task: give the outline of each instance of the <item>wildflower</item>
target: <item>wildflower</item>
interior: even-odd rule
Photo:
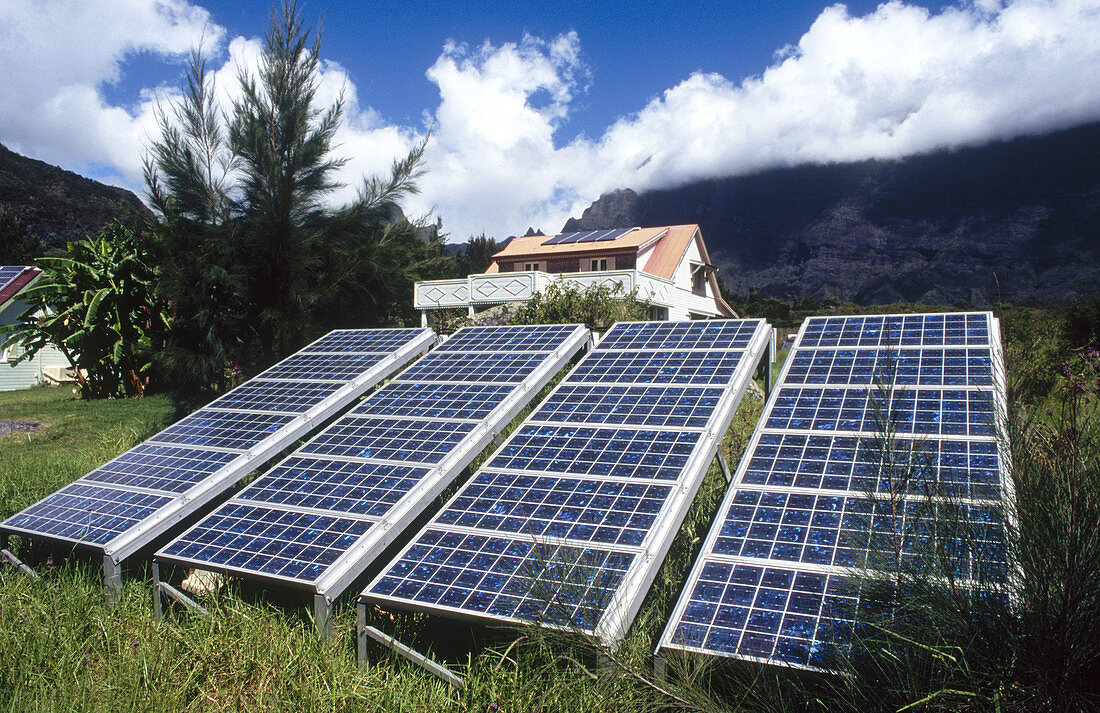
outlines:
[[[499,705],[494,702],[489,705],[489,710],[495,712],[499,710]]]
[[[133,643],[132,641],[132,646],[135,647],[135,648],[139,646],[139,642],[135,641]]]
[[[49,555],[46,560],[46,565],[48,569],[52,569],[54,564],[52,555]]]

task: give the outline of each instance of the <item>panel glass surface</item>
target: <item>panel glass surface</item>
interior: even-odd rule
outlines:
[[[169,496],[127,491],[77,482],[70,485],[9,519],[5,524],[10,527],[49,536],[95,544],[104,544],[150,515],[173,499]]]
[[[546,358],[546,353],[482,353],[475,358],[466,352],[432,352],[401,374],[401,381],[422,381],[496,383],[519,383],[534,371]]]
[[[142,488],[175,493],[182,493],[241,455],[239,454],[184,447],[143,443],[88,474],[82,480],[92,481],[127,487]]]
[[[598,543],[637,546],[641,544],[672,489],[669,485],[612,482],[482,471],[438,517],[438,523],[537,537],[551,537]]]
[[[811,347],[878,346],[987,346],[991,344],[987,315],[978,313],[942,315],[897,315],[809,318],[799,346],[803,348]]]
[[[653,350],[666,349],[697,349],[712,350],[743,349],[747,347],[755,331],[757,322],[750,320],[714,320],[708,321],[655,323],[651,322],[621,323],[614,326],[599,343],[597,348],[602,350],[637,349]]]
[[[945,386],[992,386],[992,362],[988,348],[954,349],[911,349],[889,350],[867,349],[798,349],[791,355],[792,363],[785,379],[786,384],[871,385],[878,384]]]
[[[777,656],[783,660],[828,669],[836,660],[837,646],[847,640],[857,612],[858,594],[851,579],[831,574],[793,570],[780,567],[708,562],[692,587],[684,612],[672,634],[673,644],[696,650],[767,659]]]
[[[214,411],[201,409],[154,436],[148,441],[158,443],[174,443],[186,445],[216,447],[244,451],[271,436],[295,417],[289,415],[261,414],[227,411]]]
[[[614,477],[677,480],[701,436],[698,432],[641,430],[549,425],[525,425],[489,460],[488,467],[504,470],[522,470]]]
[[[229,502],[165,548],[165,554],[187,560],[245,571],[260,572],[272,576],[312,582],[372,526],[370,521],[274,509]]]
[[[763,433],[750,456],[740,482],[745,485],[806,488],[858,493],[901,492],[912,495],[931,492],[953,497],[994,500],[1000,498],[1000,462],[996,441],[915,440],[897,439],[892,448],[892,459],[902,478],[874,465],[883,461],[883,442],[873,437]]]
[[[492,351],[496,352],[517,351],[529,352],[552,351],[562,345],[576,330],[576,325],[537,325],[535,326],[514,326],[486,327],[475,330],[465,330],[455,334],[436,349],[435,352],[470,351]]]
[[[428,529],[371,590],[374,594],[499,618],[560,624],[570,622],[584,630],[591,630],[637,554],[472,534]]]
[[[741,352],[605,350],[596,350],[575,368],[566,381],[573,383],[644,383],[667,384],[726,384],[731,380],[741,358]]]
[[[334,424],[300,449],[302,453],[434,464],[441,460],[474,428],[474,424],[462,422],[375,419],[369,418],[345,418]]]
[[[355,462],[295,456],[284,461],[239,493],[237,499],[269,504],[325,510],[371,517],[381,517],[406,493],[418,484],[428,472],[427,468],[388,464]]]
[[[423,333],[423,329],[376,329],[354,330],[336,330],[303,349],[302,352],[393,352]]]
[[[875,433],[886,423],[893,422],[897,433],[931,435],[990,436],[994,434],[995,417],[992,396],[988,391],[929,389],[897,389],[889,393],[874,389],[805,388],[785,387],[780,390],[777,398],[765,421],[766,428],[777,430],[816,431],[838,431]]]
[[[310,354],[306,353],[293,356],[258,375],[256,379],[281,379],[299,381],[303,380],[316,381],[350,381],[375,364],[388,357],[389,353],[338,353]]]
[[[1000,516],[988,506],[874,499],[860,496],[823,495],[739,489],[725,517],[711,551],[716,554],[783,562],[854,568],[891,568],[896,548],[900,548],[902,564],[917,568],[921,563],[916,542],[952,547],[952,561],[958,565],[957,577],[975,579],[980,571],[996,581],[1001,578],[998,567],[1005,556],[1000,546],[1004,535]],[[965,530],[960,530],[959,521],[967,523]]]
[[[514,389],[514,384],[470,384],[424,383],[394,381],[350,412],[355,415],[368,416],[412,417],[442,419],[482,419],[501,403]]]
[[[683,387],[637,387],[565,384],[547,398],[530,420],[537,421],[554,421],[597,424],[703,428],[709,420],[722,394],[721,388]]]
[[[303,413],[319,403],[344,385],[340,383],[319,383],[312,381],[289,382],[253,380],[249,383],[236,388],[209,404],[206,408],[249,410],[276,412]]]

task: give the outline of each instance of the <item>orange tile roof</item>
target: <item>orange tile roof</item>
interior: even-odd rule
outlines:
[[[677,268],[698,229],[698,225],[685,225],[681,226],[669,226],[668,234],[657,243],[645,265],[640,268],[643,272],[667,279],[672,279]]]

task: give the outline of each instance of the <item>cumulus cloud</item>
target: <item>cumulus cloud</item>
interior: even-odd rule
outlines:
[[[772,64],[748,79],[695,72],[639,108],[624,107],[624,115],[600,133],[563,142],[557,138],[589,80],[581,39],[574,33],[478,46],[449,42],[426,74],[439,90],[439,104],[426,108],[422,125],[391,125],[359,98],[352,75],[332,57],[322,63],[321,99],[345,98],[345,122],[337,137],[342,154],[351,158],[342,175],[348,185],[335,199],[348,198],[364,174],[380,172],[432,130],[422,194],[410,202],[412,213],[434,210],[457,240],[482,231],[500,237],[533,225],[554,230],[605,191],[618,187],[661,188],[703,178],[743,174],[775,166],[896,157],[1058,129],[1100,118],[1100,0],[972,0],[937,13],[898,1],[885,3],[868,15],[852,16],[842,4],[825,8],[798,42],[777,50]],[[182,0],[91,0],[80,3],[0,3],[0,64],[7,74],[0,90],[0,140],[16,150],[78,170],[89,165],[111,166],[122,183],[140,190],[140,162],[146,136],[152,133],[155,96],[172,101],[171,88],[149,88],[133,106],[112,105],[102,89],[118,80],[125,60],[140,52],[177,60],[205,34],[208,47],[224,49],[216,74],[225,103],[236,91],[236,72],[255,65],[261,46],[257,38],[226,39],[207,12]]]

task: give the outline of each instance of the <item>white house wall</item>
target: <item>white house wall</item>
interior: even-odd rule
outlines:
[[[16,364],[12,363],[23,351],[17,347],[12,347],[7,350],[0,350],[0,391],[8,391],[28,388],[46,382],[43,371],[52,367],[70,368],[68,360],[55,347],[47,346],[38,352],[34,358]],[[27,304],[20,300],[11,300],[0,311],[0,326],[16,323],[19,317],[27,308]],[[0,338],[1,344],[4,338]]]

